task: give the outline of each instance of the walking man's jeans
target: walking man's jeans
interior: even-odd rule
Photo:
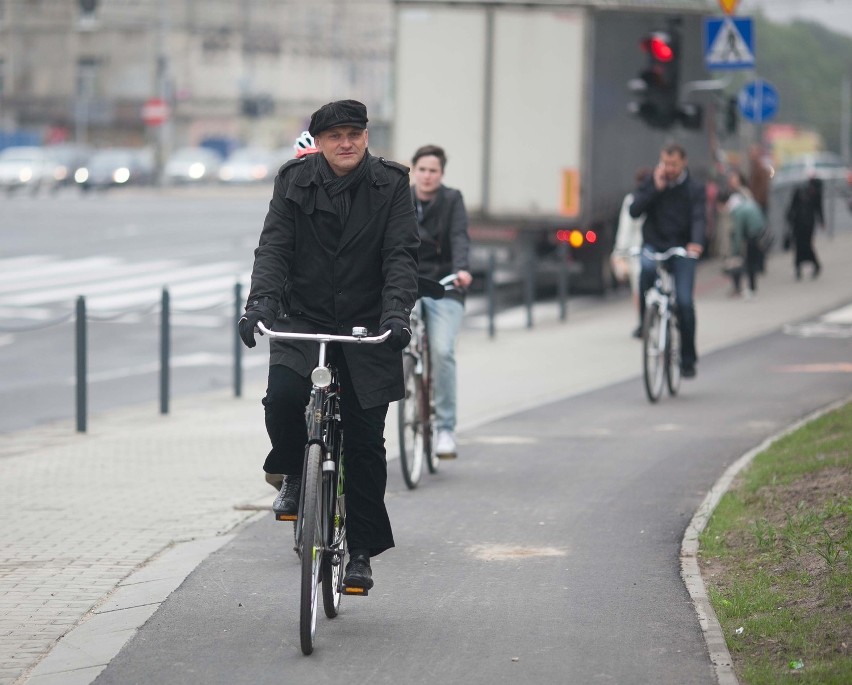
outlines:
[[[387,478],[386,454],[384,444],[384,430],[388,404],[368,409],[362,409],[352,388],[351,379],[344,355],[338,350],[329,349],[337,364],[341,389],[341,415],[344,438],[344,450],[347,542],[350,549],[369,549],[372,557],[394,546],[392,531],[384,500]],[[310,398],[311,380],[282,365],[271,365],[269,371],[267,392],[263,401],[266,425],[272,447],[264,465],[264,472],[293,475],[302,473],[307,435],[305,420],[305,409]]]
[[[695,344],[696,318],[693,297],[697,259],[676,256],[670,259],[675,285],[675,292],[681,336],[681,357],[683,365],[694,365],[697,360]],[[654,285],[656,277],[656,265],[654,260],[644,255],[644,248],[654,252],[654,247],[644,246],[641,258],[640,289],[641,293],[640,302],[640,314],[644,322],[645,300],[645,292]]]
[[[428,332],[435,389],[436,429],[440,431],[454,431],[456,423],[456,368],[455,349],[456,339],[462,323],[464,307],[462,303],[453,299],[441,299],[421,298]]]

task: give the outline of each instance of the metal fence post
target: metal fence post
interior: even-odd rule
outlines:
[[[561,322],[567,320],[567,308],[568,294],[569,278],[567,258],[568,254],[567,243],[564,241],[559,241],[557,251],[558,259],[557,282],[559,305],[559,316]]]
[[[486,277],[487,314],[488,320],[488,326],[489,338],[495,338],[495,276],[495,252],[493,248],[489,251],[488,266]]]
[[[160,350],[160,414],[168,414],[169,410],[169,357],[170,351],[169,347],[170,339],[170,300],[169,293],[167,288],[163,288],[162,294],[161,315]]]
[[[526,321],[526,328],[531,329],[533,326],[533,308],[535,292],[535,262],[534,251],[532,247],[528,246],[525,262],[526,264],[524,283],[524,297],[527,316]]]
[[[242,293],[241,282],[236,282],[234,290],[235,298],[234,302],[235,306],[234,331],[234,367],[233,371],[234,389],[234,393],[235,397],[241,397],[242,393],[242,347],[241,338],[239,332],[238,323],[241,316]]]
[[[85,300],[83,296],[78,296],[76,303],[76,331],[76,431],[84,433],[87,429],[87,347],[86,313]]]

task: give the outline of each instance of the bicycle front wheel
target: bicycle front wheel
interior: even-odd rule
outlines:
[[[403,365],[405,389],[405,395],[398,403],[398,422],[400,461],[404,480],[409,490],[417,487],[422,474],[424,455],[424,428],[420,408],[422,389],[422,379],[416,372],[416,361],[413,356],[406,354],[403,359]]]
[[[323,484],[325,506],[330,525],[326,526],[329,553],[324,554],[321,565],[321,579],[323,604],[325,613],[328,618],[335,618],[339,613],[341,594],[343,561],[346,553],[345,526],[344,480],[342,456],[336,460],[338,467],[337,471],[326,473]]]
[[[668,322],[668,331],[666,351],[666,378],[670,396],[676,396],[680,388],[681,375],[680,369],[681,357],[681,341],[679,324],[676,316],[670,316]]]
[[[664,356],[665,352],[665,330],[659,308],[655,305],[646,308],[644,324],[643,347],[643,377],[646,394],[650,402],[654,403],[658,400],[663,390],[665,366]]]
[[[302,514],[301,543],[300,639],[302,652],[306,655],[312,654],[316,627],[318,590],[324,546],[324,537],[322,529],[322,449],[318,444],[311,444],[309,449],[306,461],[304,479],[304,501]]]

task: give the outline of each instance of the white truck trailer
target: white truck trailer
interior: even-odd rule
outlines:
[[[639,43],[648,32],[665,29],[670,18],[680,22],[680,83],[705,78],[702,49],[702,17],[719,8],[703,0],[593,0],[520,2],[510,1],[394,0],[396,33],[392,146],[394,159],[409,160],[419,146],[432,143],[444,147],[449,158],[444,183],[462,190],[470,218],[476,270],[482,269],[484,250],[494,247],[501,267],[519,274],[532,263],[544,273],[558,255],[570,262],[571,286],[574,291],[601,292],[612,284],[608,257],[612,247],[619,208],[625,194],[633,189],[636,168],[655,164],[661,144],[672,138],[686,147],[692,171],[700,176],[706,172],[709,149],[708,126],[689,131],[678,125],[666,130],[653,129],[627,111],[634,95],[627,86],[647,64]],[[561,251],[555,249],[561,239],[578,243],[576,230],[584,244]]]

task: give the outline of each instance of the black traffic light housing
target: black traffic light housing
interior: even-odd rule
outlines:
[[[630,81],[629,86],[636,96],[636,100],[629,104],[629,111],[640,118],[651,128],[669,129],[680,117],[678,105],[680,58],[680,33],[677,21],[671,20],[666,30],[655,30],[646,34],[640,42],[641,49],[648,55],[646,65],[640,72],[637,78]]]

